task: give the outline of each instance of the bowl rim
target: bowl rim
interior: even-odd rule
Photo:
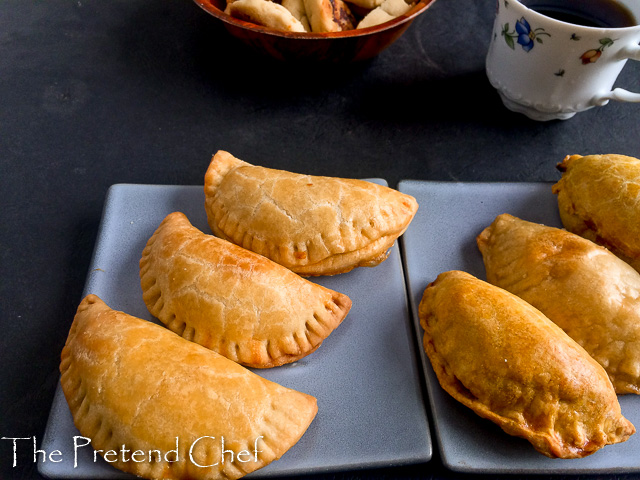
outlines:
[[[366,36],[394,28],[415,18],[433,4],[437,0],[420,0],[407,12],[393,19],[383,23],[362,29],[355,29],[337,32],[295,32],[283,31],[255,24],[235,18],[221,10],[213,4],[212,0],[193,0],[197,5],[208,13],[229,25],[272,36],[304,40],[340,38],[352,38]]]

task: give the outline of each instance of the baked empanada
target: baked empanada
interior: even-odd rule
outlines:
[[[356,21],[347,4],[342,0],[304,0],[305,9],[311,28],[312,32],[336,32],[354,29]]]
[[[304,25],[288,10],[280,4],[267,0],[236,0],[228,3],[225,12],[233,17],[259,25],[264,26],[283,31],[298,32],[306,32]]]
[[[620,155],[591,155],[587,156],[573,155],[565,157],[564,161],[558,165],[558,169],[564,172],[561,179],[553,186],[553,193],[558,195],[559,210],[562,222],[566,229],[606,247],[640,272],[640,160],[632,157]]]
[[[302,437],[317,413],[316,398],[266,380],[220,355],[184,339],[160,326],[111,309],[95,295],[88,295],[80,304],[61,356],[61,385],[80,435],[90,438],[92,445],[110,463],[119,469],[145,478],[193,480],[235,479],[260,468],[279,458]]]
[[[358,24],[357,29],[366,28],[386,22],[406,13],[412,8],[413,4],[408,4],[403,0],[384,0],[381,5],[370,11]]]
[[[539,311],[511,293],[482,281],[464,272],[451,271],[443,273],[426,288],[419,309],[420,322],[425,331],[424,346],[441,386],[456,399],[482,417],[493,421],[509,434],[525,438],[540,452],[550,457],[577,458],[589,455],[606,445],[626,441],[636,428],[623,416],[614,390],[604,369],[581,347]]]
[[[382,4],[384,0],[349,0],[349,3],[357,8],[364,11],[374,9]]]
[[[414,198],[390,188],[359,180],[303,175],[251,165],[236,158],[224,151],[219,151],[213,158],[205,176],[205,205],[209,224],[214,234],[262,255],[302,275],[331,275],[346,272],[358,266],[375,266],[387,258],[389,248],[408,226],[417,211],[418,205]]]
[[[304,0],[282,0],[281,5],[291,12],[292,15],[301,22],[306,32],[310,32],[311,28],[304,4]]]
[[[520,297],[538,309],[582,346],[608,373],[617,393],[640,393],[640,274],[629,265],[604,248],[575,234],[559,229],[524,221],[507,214],[499,215],[476,239],[483,257],[488,281]]]
[[[225,240],[203,233],[191,225],[184,214],[176,211],[165,218],[144,248],[140,264],[140,275],[144,301],[150,312],[176,333],[217,352],[234,361],[250,367],[263,368],[277,366],[298,360],[316,350],[322,342],[342,321],[351,307],[351,300],[345,295],[313,283],[260,255],[237,246]]]

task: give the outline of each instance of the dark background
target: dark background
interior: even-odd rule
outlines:
[[[560,177],[554,166],[567,154],[616,153],[640,156],[640,105],[615,103],[583,113],[570,120],[538,123],[506,110],[483,74],[495,5],[494,0],[439,0],[409,28],[405,35],[376,59],[356,65],[309,67],[277,63],[254,55],[226,34],[220,24],[189,0],[1,0],[0,15],[0,437],[42,437],[58,378],[59,355],[81,295],[107,189],[113,183],[201,184],[212,153],[223,148],[248,162],[310,174],[349,177],[383,177],[394,187],[401,178],[455,181],[553,181]],[[371,478],[460,478],[441,468],[436,449],[431,463],[402,468],[327,474],[323,478],[342,479]],[[0,479],[39,478],[30,455],[18,456],[18,467],[11,468],[11,441],[0,441]],[[630,61],[617,84],[640,92],[640,65]],[[621,475],[595,478],[640,478]]]

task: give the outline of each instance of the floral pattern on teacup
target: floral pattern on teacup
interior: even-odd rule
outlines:
[[[526,53],[533,49],[535,42],[542,44],[543,43],[542,36],[552,36],[542,28],[532,29],[527,20],[522,16],[519,21],[517,19],[514,31],[510,31],[510,27],[509,23],[505,23],[500,34],[504,37],[507,44],[511,49],[515,49],[515,45],[516,41]]]
[[[599,39],[600,47],[596,49],[592,49],[587,51],[580,56],[580,59],[583,65],[586,65],[594,63],[600,58],[604,49],[613,45],[615,41],[610,38],[605,38]]]

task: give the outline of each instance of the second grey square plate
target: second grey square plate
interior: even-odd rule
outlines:
[[[409,293],[417,336],[421,340],[424,334],[417,317],[417,307],[428,284],[442,272],[452,270],[463,270],[481,279],[486,279],[482,257],[477,248],[475,237],[500,214],[509,213],[522,219],[561,228],[556,197],[551,192],[551,183],[469,183],[401,181],[398,190],[416,197],[420,205],[417,215],[402,238]],[[480,417],[448,395],[440,386],[423,349],[420,348],[431,405],[436,436],[443,462],[450,469],[463,472],[520,474],[525,473],[612,473],[640,471],[640,434],[633,435],[626,443],[607,446],[587,458],[565,460],[548,458],[539,453],[525,440],[509,436],[493,423]],[[635,395],[619,396],[623,413],[631,422],[640,428],[640,397]]]
[[[318,400],[318,414],[302,439],[279,460],[251,474],[253,478],[426,462],[432,454],[425,404],[421,391],[421,379],[409,312],[399,247],[392,247],[388,260],[374,268],[360,268],[346,274],[310,279],[315,282],[348,295],[353,301],[352,309],[339,327],[327,338],[316,352],[293,364],[272,369],[254,370],[257,374],[283,385],[315,396]],[[147,310],[142,300],[138,264],[144,245],[166,215],[174,211],[184,212],[193,225],[206,233],[210,233],[204,209],[204,195],[202,186],[123,185],[113,185],[108,194],[96,247],[84,294],[95,293],[113,308],[158,323]],[[109,466],[100,456],[95,462],[91,447],[80,448],[74,466],[73,437],[78,435],[62,392],[58,387],[41,449],[48,451],[60,450],[64,461],[59,463],[38,463],[40,473],[52,478],[133,478]]]

